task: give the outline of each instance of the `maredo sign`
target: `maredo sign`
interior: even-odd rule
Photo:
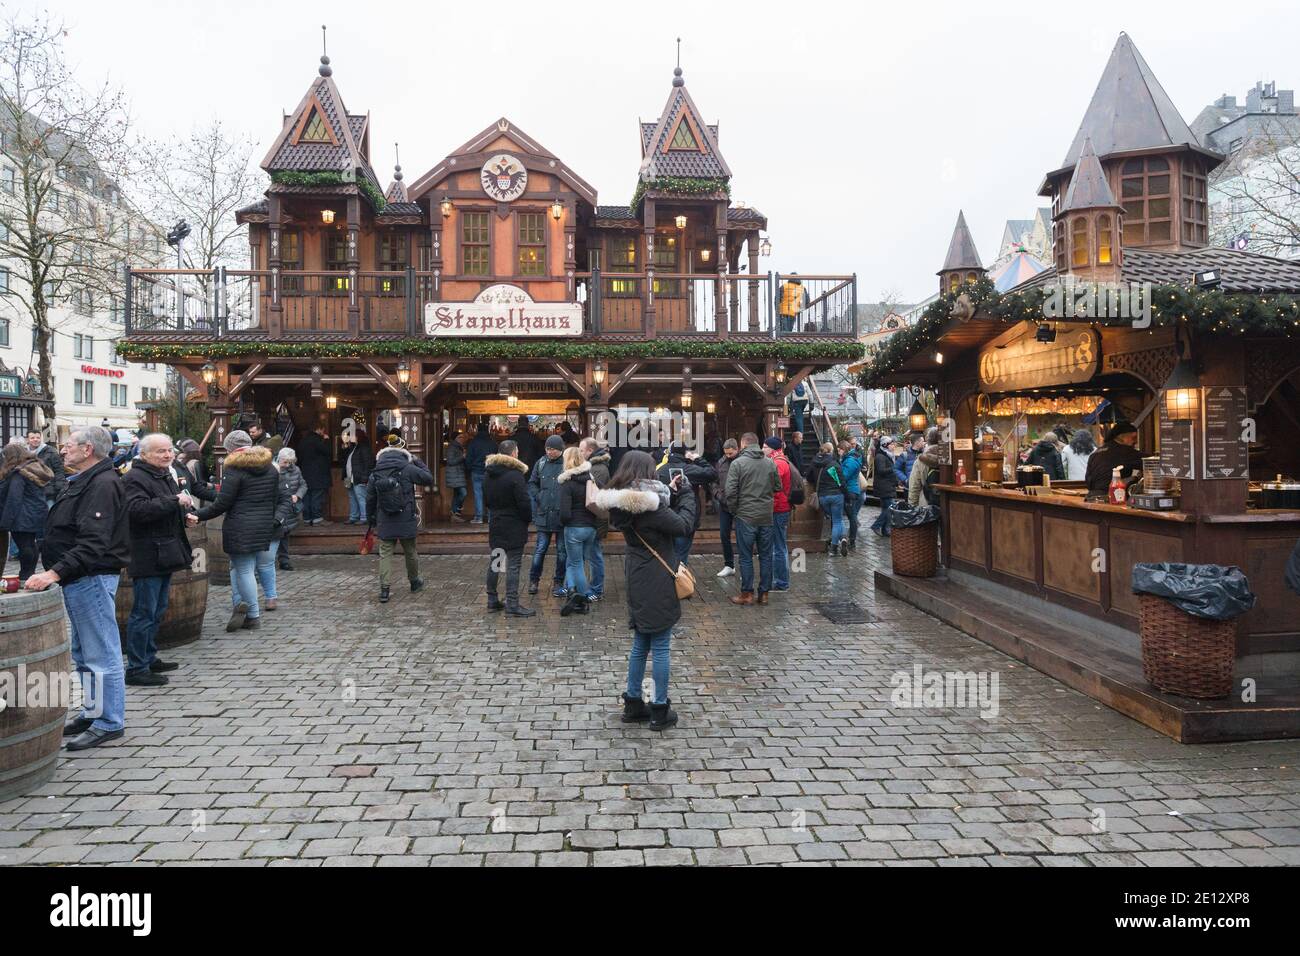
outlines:
[[[81,373],[114,378],[124,378],[125,374],[125,370],[99,367],[83,364],[81,367]]]
[[[579,303],[561,302],[536,302],[522,287],[506,284],[496,284],[483,290],[473,302],[430,302],[425,305],[425,327],[427,335],[439,337],[455,336],[462,337],[553,337],[578,336],[582,334],[582,308]]]

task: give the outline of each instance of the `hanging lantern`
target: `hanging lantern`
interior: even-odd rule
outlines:
[[[770,257],[772,250],[772,246],[769,237],[764,237],[761,241],[759,247],[760,256],[765,257]]]
[[[786,380],[787,369],[783,361],[779,359],[777,365],[774,371],[774,378],[777,384],[783,384]]]
[[[593,366],[592,373],[592,380],[598,386],[602,385],[606,377],[606,367],[601,359],[597,359]]]
[[[411,378],[411,369],[408,363],[404,360],[398,362],[396,372],[397,378],[400,384],[404,386],[409,385]]]
[[[338,404],[338,397],[332,394],[325,397],[325,402],[327,409],[332,410],[336,409]]]
[[[1167,420],[1197,420],[1200,415],[1200,382],[1192,363],[1185,358],[1179,360],[1162,391],[1162,399]]]
[[[201,376],[206,385],[210,386],[216,381],[217,373],[217,368],[210,360],[201,367]]]
[[[335,213],[333,209],[326,208],[321,210],[321,219],[323,224],[328,225],[333,225],[335,218]]]
[[[551,213],[554,220],[558,221],[562,219],[564,210],[564,206],[560,199],[557,197],[551,205]]]
[[[519,404],[519,399],[517,395],[512,393],[507,396],[507,407],[511,409],[517,408]]]
[[[706,402],[706,410],[708,414],[712,415],[716,413],[716,402],[712,401]]]
[[[929,423],[927,414],[924,408],[919,402],[919,393],[909,412],[908,420],[910,429],[915,432],[924,432]]]
[[[684,230],[687,225],[687,217],[683,214],[676,215],[675,221],[676,227],[680,230]]]
[[[706,262],[710,261],[711,249],[706,247],[700,249],[700,258],[702,262]]]
[[[441,198],[440,207],[442,216],[447,217],[451,215],[453,205],[450,199],[446,194]]]
[[[681,404],[684,409],[688,409],[691,407],[693,399],[691,391],[687,390],[683,390],[681,397]]]

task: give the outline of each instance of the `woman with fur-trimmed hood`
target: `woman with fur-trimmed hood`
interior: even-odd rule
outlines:
[[[226,628],[228,632],[260,627],[260,610],[257,594],[257,577],[274,582],[274,558],[269,549],[275,533],[276,515],[282,504],[280,474],[272,463],[272,452],[268,447],[254,445],[247,432],[235,429],[222,441],[227,453],[224,461],[220,490],[215,500],[196,512],[197,519],[205,521],[225,514],[221,531],[223,549],[230,557],[233,612]],[[268,592],[268,600],[276,596]]]
[[[5,446],[0,461],[0,531],[8,535],[0,535],[0,539],[12,535],[19,554],[20,584],[35,573],[38,554],[35,538],[43,533],[48,510],[45,490],[54,478],[54,472],[19,440]],[[4,569],[8,556],[8,540],[0,540],[0,572]]]
[[[626,722],[650,721],[650,729],[660,731],[677,723],[677,714],[671,710],[668,692],[672,630],[681,615],[672,560],[674,539],[687,535],[695,525],[696,498],[680,476],[667,486],[655,479],[656,462],[649,454],[635,449],[624,454],[608,488],[595,492],[594,504],[609,511],[610,529],[622,532],[626,542],[625,573],[630,627],[633,631],[622,720]],[[653,657],[654,700],[648,709],[641,696],[647,657]]]
[[[483,497],[488,514],[490,557],[486,580],[487,610],[494,612],[504,609],[508,616],[530,617],[536,614],[535,610],[520,606],[518,598],[523,552],[526,547],[532,515],[532,500],[527,487],[528,466],[521,458],[522,451],[516,441],[508,439],[500,443],[498,453],[488,456],[485,462]],[[506,583],[504,604],[497,595],[502,554],[505,558]]]

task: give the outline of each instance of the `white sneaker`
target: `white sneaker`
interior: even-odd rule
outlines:
[[[735,570],[729,566],[724,566],[717,574],[718,577],[727,577],[735,574]]]

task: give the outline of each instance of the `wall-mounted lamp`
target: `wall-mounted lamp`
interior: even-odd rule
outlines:
[[[508,408],[513,409],[517,408],[519,404],[519,399],[517,395],[513,393],[508,395],[506,400]]]
[[[206,385],[211,386],[215,383],[217,375],[217,368],[210,360],[201,367],[201,376]]]
[[[599,388],[603,384],[606,378],[607,371],[602,359],[597,359],[594,364],[592,370],[592,379],[595,385]]]
[[[918,390],[913,404],[909,412],[908,420],[911,431],[916,432],[924,432],[929,423],[928,415],[925,409],[919,401],[920,393]]]
[[[772,246],[769,237],[763,237],[759,246],[759,252],[761,257],[770,257],[772,250]]]
[[[687,217],[683,214],[676,215],[675,221],[676,227],[680,230],[684,230],[687,225]]]
[[[447,195],[444,195],[440,202],[440,208],[442,216],[447,217],[451,215],[453,205],[450,199]]]
[[[338,404],[338,399],[336,395],[330,394],[325,397],[325,404],[328,410],[332,410],[336,409]]]
[[[551,213],[554,220],[558,221],[562,219],[564,210],[564,206],[558,197],[553,202],[551,206]]]
[[[711,415],[716,413],[716,402],[710,401],[706,403],[706,409],[707,413]]]
[[[411,370],[409,364],[404,360],[398,362],[396,372],[397,378],[399,383],[404,386],[409,385],[411,378]]]
[[[335,218],[335,210],[327,208],[321,210],[321,219],[323,224],[328,225],[333,225]]]
[[[774,371],[774,380],[778,385],[782,384],[786,381],[787,371],[785,364],[782,360],[778,360],[777,366]]]
[[[1200,414],[1200,382],[1192,362],[1185,358],[1178,361],[1172,373],[1162,389],[1162,397],[1166,418],[1170,420],[1197,420]]]
[[[942,364],[944,360],[943,353],[939,351],[935,351],[934,356],[934,361],[938,364]]]

